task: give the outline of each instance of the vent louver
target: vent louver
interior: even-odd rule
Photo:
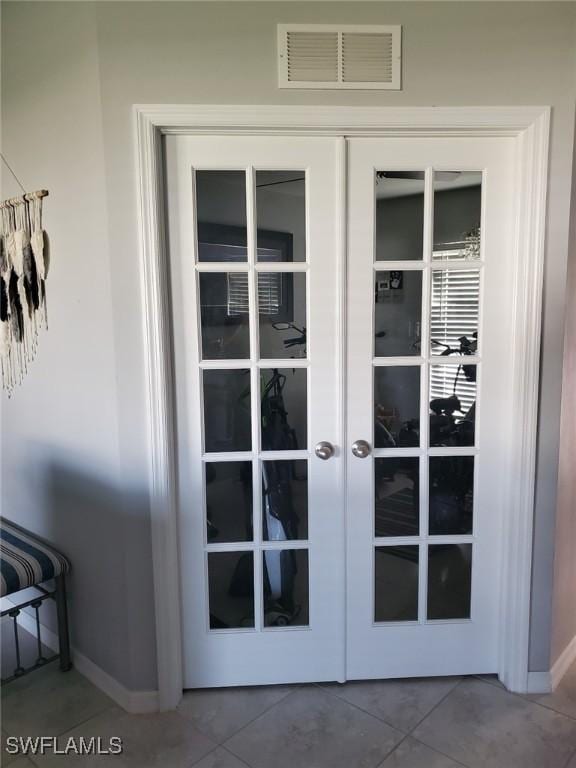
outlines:
[[[278,25],[278,54],[279,88],[331,89],[400,89],[401,57],[401,26],[317,25]]]

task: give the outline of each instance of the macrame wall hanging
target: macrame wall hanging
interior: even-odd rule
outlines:
[[[37,350],[39,328],[47,328],[46,281],[49,257],[47,236],[42,227],[42,201],[49,194],[44,190],[28,193],[22,195],[0,202],[0,365],[3,388],[10,396],[16,385],[20,384]],[[3,160],[13,175],[12,171],[2,155]]]

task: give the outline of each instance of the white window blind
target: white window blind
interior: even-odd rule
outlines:
[[[478,329],[480,274],[479,270],[432,270],[431,339],[456,349],[460,347],[459,337],[466,336],[470,339]],[[454,353],[443,361],[457,364],[448,366],[436,365],[431,366],[430,383],[430,391],[431,399],[450,396],[454,390],[454,384],[458,363],[466,363],[466,357]],[[476,398],[476,383],[467,381],[461,370],[455,394],[459,397],[464,413],[468,410]],[[435,345],[432,352],[439,354],[444,348]],[[434,258],[443,258],[435,252]]]
[[[273,316],[279,313],[282,301],[282,273],[259,273],[258,280],[258,298],[259,314]],[[228,316],[236,316],[249,313],[248,279],[245,273],[233,273],[228,273],[228,297],[227,312]]]

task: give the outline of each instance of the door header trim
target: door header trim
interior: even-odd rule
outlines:
[[[307,135],[363,136],[420,135],[446,136],[463,135],[473,136],[502,135],[516,136],[550,113],[549,107],[528,106],[524,107],[364,107],[318,106],[177,105],[134,105],[134,111],[138,125],[152,127],[164,134],[219,133],[279,134],[288,135],[301,133]]]
[[[514,389],[519,395],[512,416],[518,436],[510,472],[506,505],[510,512],[504,538],[499,677],[510,690],[527,691],[538,389],[550,111],[550,107],[399,107],[156,105],[137,105],[133,107],[143,324],[145,347],[148,450],[148,489],[150,494],[159,702],[160,710],[175,709],[182,695],[182,663],[174,407],[168,255],[165,246],[162,146],[162,134],[238,134],[407,137],[511,136],[515,143],[515,265],[513,350],[514,358]]]

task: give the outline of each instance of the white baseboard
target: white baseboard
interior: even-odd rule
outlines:
[[[527,693],[532,694],[542,694],[551,693],[555,690],[570,667],[576,660],[576,635],[558,658],[549,671],[541,672],[528,672]]]
[[[550,672],[551,680],[551,687],[554,691],[572,664],[576,659],[576,637],[575,635],[571,641],[560,655],[553,665]]]
[[[527,694],[546,694],[552,692],[551,678],[551,674],[549,671],[537,672],[529,671],[527,679]]]
[[[157,691],[135,691],[128,689],[76,649],[72,648],[71,652],[74,668],[121,707],[131,714],[145,714],[159,711],[159,697]],[[58,635],[43,624],[41,624],[42,643],[55,652],[59,651]],[[36,623],[34,617],[22,610],[17,619],[19,625],[36,638]],[[15,601],[5,598],[9,602],[15,605]]]

